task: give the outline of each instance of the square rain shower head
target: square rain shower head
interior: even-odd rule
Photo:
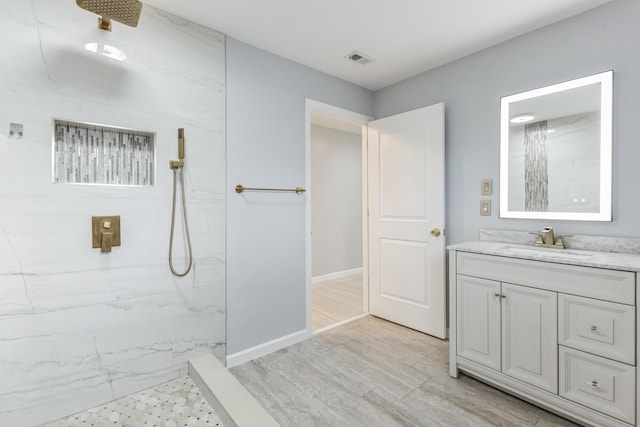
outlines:
[[[101,16],[99,20],[99,28],[106,30],[111,31],[111,19],[121,23],[133,27],[137,27],[142,8],[142,3],[137,0],[76,0],[76,4],[80,7]]]

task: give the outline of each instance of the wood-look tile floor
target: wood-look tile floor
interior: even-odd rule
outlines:
[[[454,379],[448,375],[448,343],[375,317],[369,316],[314,336],[310,339],[253,361],[235,367],[230,370],[283,427],[320,426],[370,427],[413,426],[459,426],[463,427],[498,426],[575,426],[572,423],[466,376]]]
[[[322,282],[312,285],[312,330],[316,331],[325,327],[333,325],[342,321],[350,319],[364,313],[363,306],[363,280],[362,273],[358,273],[341,278]]]

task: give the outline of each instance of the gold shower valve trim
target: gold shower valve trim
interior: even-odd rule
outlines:
[[[106,253],[111,252],[111,248],[114,246],[121,246],[120,220],[120,216],[92,216],[92,248],[101,248],[101,252]]]

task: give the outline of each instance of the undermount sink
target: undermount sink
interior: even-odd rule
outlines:
[[[518,247],[507,247],[502,250],[505,254],[507,254],[542,257],[547,257],[563,259],[570,259],[577,260],[590,258],[593,254],[593,253],[585,251],[575,251],[564,249],[547,248],[537,247],[528,248]]]

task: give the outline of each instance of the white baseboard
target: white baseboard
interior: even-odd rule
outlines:
[[[259,345],[227,356],[226,359],[226,364],[227,368],[231,368],[266,355],[281,349],[292,345],[309,338],[312,334],[305,329],[276,339]]]
[[[363,273],[363,267],[359,268],[331,273],[323,275],[312,277],[312,284],[322,283],[326,281],[344,278],[354,275]]]

